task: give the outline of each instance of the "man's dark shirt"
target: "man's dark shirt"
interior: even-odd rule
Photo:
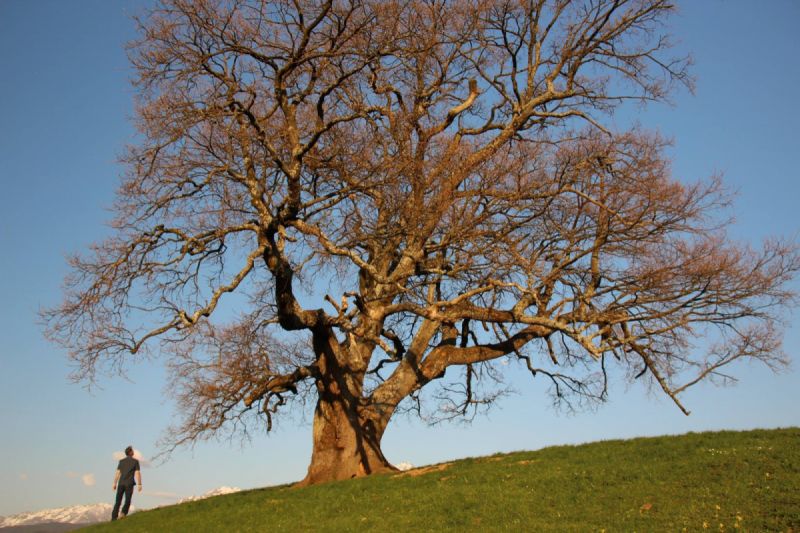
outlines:
[[[119,461],[118,468],[120,472],[120,477],[119,484],[125,486],[131,486],[135,485],[134,475],[135,471],[139,471],[140,469],[139,461],[131,457],[126,457]]]

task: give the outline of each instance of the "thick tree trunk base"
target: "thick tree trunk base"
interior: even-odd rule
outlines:
[[[374,461],[367,465],[359,459],[353,460],[352,456],[350,457],[341,457],[341,460],[334,459],[329,461],[321,461],[313,462],[309,467],[306,477],[294,486],[301,487],[313,485],[328,482],[363,477],[374,474],[385,473],[398,472],[399,470],[386,461],[381,463]]]
[[[360,416],[345,408],[340,401],[328,402],[320,400],[314,414],[312,456],[307,475],[297,486],[306,486],[321,483],[367,476],[372,474],[398,471],[384,456],[380,448],[380,443],[384,426],[378,429],[372,421]]]

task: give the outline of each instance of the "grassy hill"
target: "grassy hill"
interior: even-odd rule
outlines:
[[[552,447],[535,451],[462,460],[400,474],[376,476],[300,489],[284,486],[259,489],[137,513],[120,522],[103,524],[84,530],[88,532],[233,531],[458,531],[800,531],[800,428],[707,433]]]

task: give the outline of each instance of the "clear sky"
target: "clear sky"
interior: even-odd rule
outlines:
[[[136,367],[127,378],[104,379],[101,389],[87,390],[68,381],[69,368],[64,352],[44,341],[35,314],[40,307],[59,303],[61,282],[66,271],[64,256],[104,237],[120,168],[114,159],[132,138],[130,73],[123,45],[136,35],[130,16],[142,8],[142,2],[101,0],[62,1],[0,0],[0,454],[0,516],[45,508],[113,500],[114,453],[132,443],[147,458],[156,452],[155,442],[172,417],[173,407],[164,391],[163,371],[158,361]],[[674,139],[674,172],[680,179],[693,180],[723,171],[728,185],[739,191],[732,237],[755,241],[776,234],[800,239],[800,170],[800,108],[797,97],[800,82],[800,3],[790,0],[764,2],[704,0],[682,2],[681,14],[672,21],[672,33],[695,58],[696,94],[677,92],[674,107],[657,106],[635,115],[621,115],[620,122],[634,119]],[[682,396],[693,415],[686,417],[664,397],[617,383],[608,402],[592,412],[564,415],[551,409],[544,383],[515,378],[516,393],[471,425],[443,425],[430,428],[413,419],[394,420],[383,441],[388,460],[420,465],[449,459],[558,444],[692,431],[800,425],[800,329],[797,311],[788,318],[785,349],[795,362],[792,371],[778,376],[757,365],[739,365],[734,372],[742,381],[729,389],[703,384]],[[209,442],[178,451],[166,464],[144,464],[144,493],[134,496],[134,505],[147,508],[224,485],[252,488],[298,480],[304,476],[311,448],[310,425],[299,417],[296,424],[284,423],[269,437],[256,432],[252,443]]]

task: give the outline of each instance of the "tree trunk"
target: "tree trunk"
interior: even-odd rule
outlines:
[[[358,358],[347,361],[337,360],[334,351],[317,342],[319,374],[316,383],[318,399],[313,422],[313,451],[307,475],[300,485],[310,485],[323,482],[361,477],[375,473],[396,470],[385,458],[379,446],[392,411],[379,414],[375,409],[369,409],[362,397],[364,373],[362,369],[354,369]],[[345,354],[338,352],[343,360]]]
[[[386,460],[379,445],[387,424],[375,421],[360,413],[360,409],[342,397],[334,398],[321,395],[315,411],[313,425],[313,451],[307,475],[300,485],[310,485],[323,482],[361,477],[375,473],[393,471],[397,470]]]

